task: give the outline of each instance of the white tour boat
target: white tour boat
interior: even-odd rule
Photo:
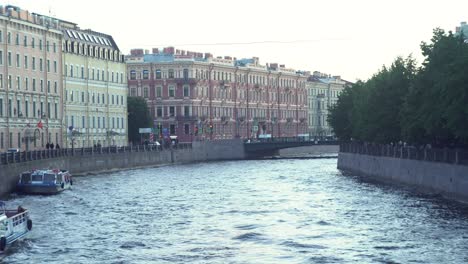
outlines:
[[[17,188],[18,192],[22,193],[31,194],[55,194],[70,188],[73,183],[71,174],[66,170],[62,170],[54,169],[52,170],[49,169],[45,170],[34,170],[22,173],[17,184]]]
[[[11,210],[5,208],[5,203],[0,200],[0,252],[3,252],[10,245],[17,240],[25,236],[32,228],[32,220],[30,219],[28,210],[25,209],[20,206],[16,209]]]

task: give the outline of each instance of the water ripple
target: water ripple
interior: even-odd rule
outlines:
[[[468,263],[468,205],[451,202],[434,195],[422,195],[411,189],[380,184],[352,174],[343,174],[336,169],[336,159],[312,160],[266,160],[205,163],[142,169],[76,178],[73,190],[54,196],[13,196],[9,203],[13,207],[20,205],[29,208],[35,227],[28,237],[15,244],[0,256],[0,262],[13,263],[269,263]]]

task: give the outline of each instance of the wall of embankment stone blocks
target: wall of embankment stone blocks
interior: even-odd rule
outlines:
[[[468,166],[444,163],[415,160],[403,159],[388,157],[365,155],[350,153],[344,153],[340,152],[338,158],[338,169],[352,172],[372,177],[372,179],[409,185],[417,187],[418,191],[442,194],[445,197],[464,202],[468,202]]]
[[[14,191],[20,173],[33,169],[53,168],[68,169],[74,175],[126,169],[148,166],[154,166],[171,164],[221,160],[237,160],[245,158],[243,144],[241,140],[222,140],[219,141],[193,142],[192,148],[180,149],[171,149],[159,151],[146,151],[103,154],[95,154],[83,156],[80,153],[73,156],[69,156],[31,161],[18,163],[12,163],[5,165],[0,165],[0,197],[4,197]]]

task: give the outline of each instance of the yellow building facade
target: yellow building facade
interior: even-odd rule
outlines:
[[[122,55],[112,36],[90,30],[81,30],[75,24],[62,22],[63,39],[62,44],[63,62],[64,112],[64,124],[66,128],[64,135],[67,146],[76,148],[98,146],[126,146],[128,141],[127,112],[127,89],[126,66]]]

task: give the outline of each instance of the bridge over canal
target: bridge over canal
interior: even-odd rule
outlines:
[[[330,150],[335,149],[339,146],[339,141],[311,141],[300,138],[292,137],[294,138],[276,138],[264,139],[253,141],[244,141],[244,147],[245,153],[247,158],[258,158],[262,157],[275,156],[279,155],[279,151],[283,149],[287,149],[294,148],[312,146],[317,147],[317,149],[323,149],[324,152],[330,152]]]

